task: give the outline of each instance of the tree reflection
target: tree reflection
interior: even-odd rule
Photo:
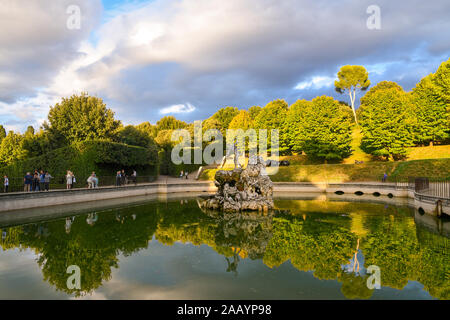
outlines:
[[[319,279],[335,280],[342,283],[341,292],[348,298],[368,299],[372,296],[373,290],[368,289],[364,266],[377,265],[381,270],[381,285],[401,289],[411,280],[419,281],[432,296],[442,299],[449,299],[448,238],[435,234],[415,224],[408,209],[369,204],[357,206],[353,203],[319,203],[311,201],[285,201],[279,203],[279,209],[263,215],[256,213],[223,214],[216,212],[202,212],[194,201],[183,201],[183,205],[177,202],[154,203],[69,217],[53,221],[1,229],[3,250],[31,248],[38,255],[37,262],[42,270],[43,278],[59,290],[75,296],[81,296],[91,293],[106,281],[110,280],[114,269],[119,267],[120,255],[127,256],[147,247],[153,237],[167,246],[179,242],[197,245],[205,244],[224,257],[224,270],[238,276],[238,266],[242,259],[261,259],[265,265],[274,268],[287,261],[300,271],[313,271],[313,275]],[[78,265],[81,270],[81,290],[68,289],[66,283],[68,275],[66,271],[69,265]],[[372,214],[384,210],[387,214]]]

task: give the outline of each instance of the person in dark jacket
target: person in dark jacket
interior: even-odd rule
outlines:
[[[33,191],[40,191],[40,179],[39,174],[37,170],[35,170],[33,178]]]
[[[39,182],[40,186],[40,191],[44,191],[45,185],[45,174],[43,170],[41,170],[40,173],[39,178],[40,178]]]
[[[32,181],[33,183],[33,176],[29,173],[31,172],[27,172],[24,178],[24,191],[27,192],[31,191]]]

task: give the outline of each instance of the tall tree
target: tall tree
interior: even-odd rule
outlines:
[[[262,109],[260,106],[253,106],[249,108],[248,111],[249,114],[251,119],[254,120],[255,120],[258,115]]]
[[[407,154],[407,147],[413,146],[413,135],[414,121],[413,111],[409,95],[400,88],[394,86],[382,88],[375,86],[361,99],[361,106],[358,110],[362,134],[361,147],[364,151],[374,156],[383,157],[387,160],[390,156],[395,160],[405,158]]]
[[[335,82],[335,90],[342,94],[346,92],[349,94],[352,109],[354,117],[355,123],[357,123],[357,119],[355,107],[356,93],[357,90],[366,90],[370,85],[370,81],[368,78],[368,73],[363,66],[353,66],[347,65],[342,67],[337,74],[338,78]]]
[[[415,134],[415,141],[419,144],[431,144],[438,142],[444,142],[450,138],[450,131],[449,112],[448,107],[445,102],[441,97],[437,87],[436,86],[433,81],[433,74],[430,74],[422,79],[413,90],[411,94],[412,101],[415,108],[414,113],[416,117]]]
[[[254,122],[255,129],[267,129],[267,144],[268,148],[271,147],[271,129],[276,129],[279,133],[279,149],[280,153],[286,153],[288,150],[287,143],[283,139],[284,136],[282,131],[283,131],[285,119],[288,109],[288,105],[286,101],[281,99],[277,99],[268,103],[265,107],[261,109]]]
[[[157,121],[156,126],[158,131],[165,130],[173,130],[185,128],[187,125],[186,123],[180,120],[179,120],[172,116],[166,116]]]
[[[436,72],[433,77],[433,82],[437,89],[439,95],[439,99],[441,99],[446,104],[447,108],[447,112],[450,112],[450,57],[448,60],[442,63]]]
[[[252,127],[253,122],[249,114],[246,110],[241,110],[232,120],[229,125],[229,129],[241,129],[246,130]]]
[[[283,139],[284,139],[291,150],[297,153],[299,153],[303,151],[302,141],[299,140],[297,134],[298,127],[304,122],[303,115],[305,109],[312,109],[313,107],[311,101],[303,100],[299,100],[290,106],[286,116],[283,133],[284,135]]]
[[[32,126],[28,126],[26,131],[25,132],[25,137],[32,137],[35,133],[34,127]]]
[[[44,127],[47,131],[51,132],[53,135],[63,137],[65,143],[96,139],[100,139],[113,140],[120,126],[120,121],[114,120],[114,112],[106,107],[101,98],[90,96],[86,93],[78,95],[73,95],[69,98],[63,98],[61,102],[50,108],[48,119],[49,123],[45,122]]]
[[[450,59],[442,63],[436,72],[428,75],[421,80],[412,91],[412,99],[415,106],[415,113],[417,120],[415,131],[416,135],[416,142],[420,144],[432,144],[436,142],[445,143],[450,141]]]
[[[23,147],[23,137],[21,134],[13,132],[14,131],[9,131],[8,135],[1,141],[0,148],[0,165],[6,165],[10,164],[15,161],[24,158],[26,153]]]
[[[155,144],[153,140],[148,134],[147,132],[142,131],[138,130],[135,126],[131,125],[128,125],[120,130],[118,133],[118,142],[124,143],[130,145],[139,146],[148,148]]]
[[[6,136],[6,131],[4,127],[2,126],[4,125],[0,125],[0,144],[1,142]]]
[[[217,111],[213,116],[206,120],[212,119],[209,121],[209,125],[215,124],[216,125],[215,129],[218,129],[224,136],[226,135],[226,131],[229,127],[230,123],[233,119],[239,112],[238,108],[229,106],[228,107],[222,108]]]
[[[291,106],[287,116],[285,125],[287,129],[289,144],[294,151],[304,151],[309,157],[327,160],[340,160],[351,155],[352,125],[352,119],[350,111],[333,98],[325,96],[320,96],[310,101],[300,100]]]
[[[148,134],[150,136],[148,137],[155,138],[157,135],[157,128],[156,126],[151,124],[151,123],[147,121],[135,126],[137,129]]]

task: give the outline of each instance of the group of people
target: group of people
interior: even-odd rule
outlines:
[[[53,177],[48,171],[40,170],[41,171],[35,170],[33,174],[31,172],[27,172],[23,179],[24,192],[44,191],[49,191],[50,182]],[[116,180],[116,186],[121,186],[127,184],[131,180],[135,185],[137,182],[137,174],[134,169],[133,172],[130,176],[125,175],[125,170],[120,170],[122,171],[117,171]],[[66,189],[72,189],[77,181],[75,176],[72,171],[68,170],[64,178],[66,182]],[[99,180],[95,173],[93,171],[87,180],[87,188],[98,188]],[[9,192],[10,186],[10,181],[8,176],[4,174],[3,188],[3,192],[5,193]],[[186,173],[186,179],[187,177],[187,171]]]
[[[23,179],[24,191],[26,192],[49,191],[50,179],[53,178],[48,171],[40,170],[41,171],[35,170],[33,174],[31,172],[27,172]],[[9,191],[9,177],[6,175],[4,175],[4,191],[5,193]]]
[[[117,171],[116,176],[116,186],[121,186],[127,184],[129,180],[129,175],[128,177],[123,169],[121,171]],[[132,182],[135,184],[137,183],[137,174],[135,170],[133,170],[133,172],[130,177]]]
[[[185,179],[188,179],[188,171],[185,171],[185,172],[182,170],[181,169],[180,176],[179,176],[182,180],[184,176]]]

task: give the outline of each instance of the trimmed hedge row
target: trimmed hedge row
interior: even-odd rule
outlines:
[[[186,164],[182,163],[177,165],[172,162],[171,157],[171,149],[167,148],[161,148],[158,154],[159,162],[159,173],[163,175],[167,175],[175,177],[178,177],[181,171],[185,172],[187,171],[190,173],[198,170],[198,168],[203,164],[194,164],[193,152],[191,158],[191,164]]]
[[[156,147],[152,148],[145,148],[107,141],[101,140],[94,140],[75,143],[66,147],[56,149],[37,157],[21,160],[0,169],[0,175],[6,174],[11,177],[22,177],[25,173],[36,169],[49,171],[55,177],[64,176],[69,169],[78,177],[88,177],[93,170],[97,175],[110,176],[114,176],[116,171],[123,169],[128,170],[135,169],[139,175],[157,175],[158,165],[158,157]]]

